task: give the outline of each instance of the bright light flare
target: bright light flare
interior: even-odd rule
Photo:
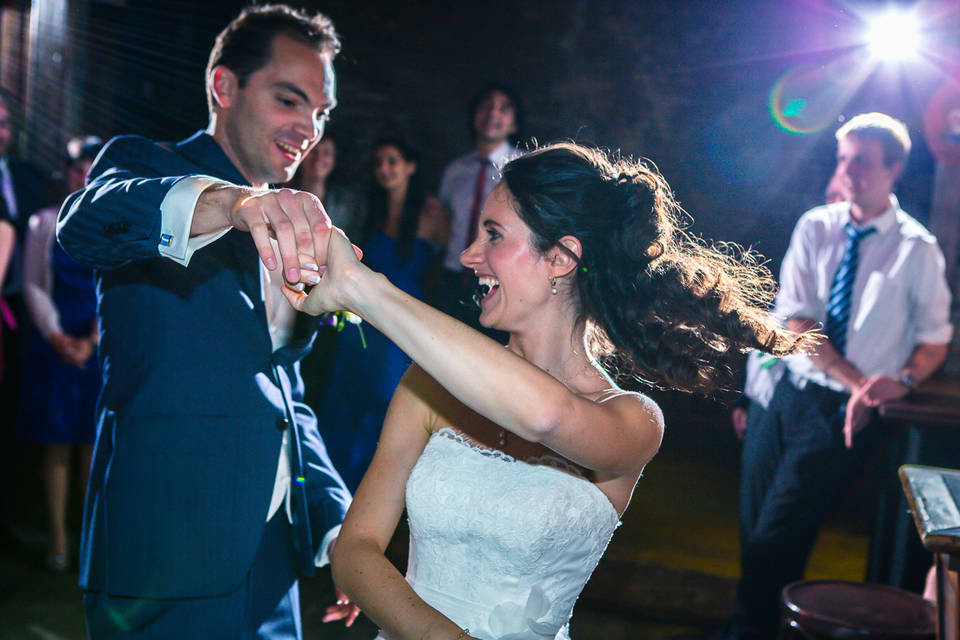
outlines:
[[[879,59],[889,61],[903,60],[915,54],[920,44],[919,26],[915,17],[911,13],[893,12],[875,17],[869,22],[868,41],[872,55]]]

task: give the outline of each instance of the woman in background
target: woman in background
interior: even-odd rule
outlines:
[[[43,475],[50,528],[47,565],[53,571],[65,571],[69,565],[69,545],[66,521],[73,448],[79,453],[76,468],[80,473],[82,491],[86,488],[95,433],[94,418],[100,378],[96,355],[98,328],[96,320],[96,296],[92,270],[82,266],[67,256],[55,239],[58,206],[37,211],[30,219],[24,250],[23,288],[25,300],[32,322],[24,364],[20,434],[23,438],[43,444]],[[68,193],[83,188],[87,173],[102,144],[98,137],[71,139],[67,149],[65,180]]]
[[[356,489],[373,455],[389,402],[400,379],[410,363],[409,358],[377,329],[364,325],[359,331],[349,325],[337,335],[333,362],[321,402],[315,409],[320,419],[320,430],[332,462],[351,491]],[[418,156],[415,150],[400,138],[383,138],[374,145],[373,182],[370,194],[368,215],[357,244],[364,251],[364,262],[373,269],[388,276],[398,288],[418,299],[424,298],[424,281],[433,257],[433,247],[441,242],[446,228],[445,212],[437,200],[425,193],[418,171]]]

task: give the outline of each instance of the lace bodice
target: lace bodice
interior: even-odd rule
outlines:
[[[500,452],[479,448],[447,427],[433,434],[408,479],[406,497],[411,536],[407,580],[421,598],[476,637],[486,640],[550,640],[567,638],[567,626],[574,604],[606,548],[619,521],[617,512],[601,490],[559,459],[546,457],[520,462]]]

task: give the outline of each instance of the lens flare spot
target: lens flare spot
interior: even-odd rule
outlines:
[[[806,100],[802,99],[796,99],[791,101],[783,108],[783,115],[786,117],[795,117],[801,115],[806,105]]]
[[[770,91],[768,104],[771,118],[782,130],[798,135],[815,133],[824,129],[837,121],[845,106],[877,64],[866,52],[861,50],[851,52],[826,63],[801,65],[788,70],[779,78]]]

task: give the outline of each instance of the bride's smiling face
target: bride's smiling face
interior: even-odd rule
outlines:
[[[464,266],[475,271],[480,283],[491,287],[481,301],[480,323],[484,326],[506,331],[519,331],[537,320],[536,311],[551,298],[549,262],[533,247],[530,229],[517,214],[512,196],[505,184],[501,183],[491,192],[481,211],[477,238],[461,255],[461,261]]]

